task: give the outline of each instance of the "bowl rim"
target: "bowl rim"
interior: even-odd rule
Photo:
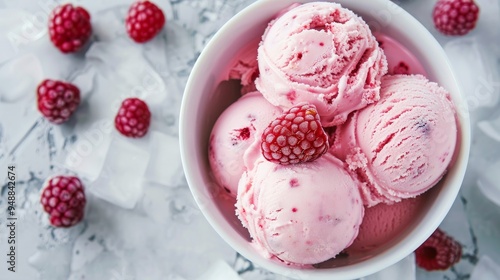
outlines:
[[[179,138],[182,163],[188,185],[195,200],[201,211],[212,227],[233,249],[254,263],[275,273],[297,278],[318,279],[330,279],[334,276],[338,279],[350,279],[363,277],[381,270],[399,261],[412,252],[430,236],[443,220],[451,208],[457,196],[464,177],[468,161],[471,139],[470,120],[464,96],[451,69],[451,65],[442,47],[433,35],[422,24],[406,11],[402,9],[395,16],[404,20],[399,28],[410,27],[427,43],[427,48],[431,48],[434,55],[442,62],[441,69],[445,71],[453,83],[453,88],[448,90],[456,93],[453,97],[456,106],[457,101],[461,102],[460,106],[464,109],[458,117],[460,132],[460,146],[457,150],[458,156],[453,167],[456,171],[452,181],[452,187],[445,188],[432,205],[434,216],[430,218],[428,217],[399,243],[383,252],[366,260],[344,267],[320,269],[303,269],[286,266],[266,260],[248,246],[243,246],[225,230],[226,225],[220,224],[213,212],[215,206],[201,202],[203,198],[198,188],[205,185],[195,164],[190,163],[189,159],[194,157],[195,152],[188,144],[193,132],[186,128],[192,126],[191,105],[199,98],[193,90],[200,75],[206,75],[201,67],[218,51],[218,46],[231,34],[238,31],[238,27],[259,10],[267,8],[272,3],[277,4],[275,0],[260,0],[251,4],[235,15],[220,28],[207,44],[196,61],[190,74],[183,95],[180,112],[179,123]],[[344,6],[363,5],[373,7],[381,7],[389,5],[399,6],[388,0],[373,0],[368,2],[348,0],[335,0],[322,2],[335,2]],[[281,6],[286,7],[294,3],[315,2],[312,0],[280,1]],[[357,15],[356,9],[352,9]]]

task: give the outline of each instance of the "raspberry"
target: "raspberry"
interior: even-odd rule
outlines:
[[[37,88],[37,98],[38,108],[41,114],[51,122],[56,124],[60,124],[68,120],[77,108],[80,102],[80,91],[76,86],[72,84],[54,80],[47,79],[41,82]]]
[[[461,245],[456,241],[438,228],[415,252],[416,256],[416,262],[418,266],[429,271],[434,270],[446,270],[459,261],[461,257]]]
[[[319,116],[314,105],[306,104],[300,104],[293,107],[271,122],[264,131],[261,138],[261,148],[263,156],[269,161],[280,164],[292,164],[313,161],[328,151],[328,137],[321,125]]]
[[[446,35],[463,35],[475,28],[479,13],[479,9],[473,0],[438,0],[433,11],[433,18],[436,29]]]
[[[158,8],[155,4],[149,1],[145,0],[146,1],[138,1],[132,4],[128,12],[126,19],[126,25],[127,31],[129,35],[135,42],[139,43],[143,43],[150,40],[158,34],[164,25],[166,20],[162,10]]]
[[[83,8],[74,6],[71,4],[65,4],[55,8],[50,16],[49,23],[49,30],[50,38],[54,45],[63,53],[70,53],[75,52],[84,46],[91,36],[92,28],[90,21],[90,14]]]
[[[147,132],[150,124],[151,114],[147,105],[145,102],[137,98],[128,98],[123,101],[121,106],[115,119],[115,126],[120,133],[128,137],[136,138],[144,136]]]
[[[54,176],[46,181],[43,188],[40,201],[44,209],[49,215],[50,223],[56,227],[70,227],[81,221],[83,219],[86,200],[82,184],[79,178],[72,176]]]

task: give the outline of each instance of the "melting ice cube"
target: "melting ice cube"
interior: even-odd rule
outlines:
[[[463,93],[466,99],[467,104],[456,104],[458,113],[461,114],[466,113],[467,107],[473,119],[482,117],[479,115],[484,114],[484,110],[480,110],[481,107],[492,107],[496,105],[498,101],[500,92],[500,83],[496,65],[490,60],[486,60],[485,57],[489,57],[489,50],[485,48],[480,40],[476,37],[467,37],[453,40],[446,44],[444,48],[447,54]]]
[[[178,138],[158,132],[152,130],[150,141],[150,153],[151,157],[147,167],[145,179],[152,182],[164,185],[173,186],[178,185],[182,177],[182,167],[181,162],[179,142]]]
[[[140,197],[142,192],[142,183],[146,168],[149,158],[149,154],[147,150],[133,142],[134,139],[126,139],[120,135],[116,135],[111,141],[101,172],[96,180],[89,186],[89,191],[95,195],[107,201],[127,209],[133,208]]]

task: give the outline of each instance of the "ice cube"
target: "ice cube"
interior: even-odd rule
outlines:
[[[28,96],[31,97],[34,90],[43,77],[43,72],[39,59],[32,54],[27,54],[7,62],[0,67],[0,83],[2,86],[0,89],[0,102],[13,103],[20,101]],[[15,75],[16,79],[13,79],[13,75]]]
[[[84,100],[88,99],[88,96],[93,92],[92,90],[94,86],[94,82],[96,73],[96,70],[91,64],[87,64],[80,70],[72,75],[73,77],[69,78],[68,80],[72,83],[76,85],[80,90],[81,99]]]
[[[142,190],[142,183],[150,153],[145,149],[136,143],[138,139],[126,139],[120,135],[115,135],[112,139],[101,171],[97,179],[89,186],[88,190],[95,195],[109,202],[128,209],[133,208],[141,196]]]
[[[3,9],[0,10],[0,64],[14,57],[28,44],[42,37],[46,32],[46,22],[41,23],[38,18],[24,10],[14,7],[15,8]],[[28,69],[30,65],[28,63],[25,68]]]
[[[500,206],[500,182],[498,172],[500,169],[500,160],[497,161],[489,165],[485,170],[481,171],[478,175],[478,181],[477,183],[479,188],[483,193],[485,197],[486,197],[499,206]]]
[[[33,91],[42,78],[43,74],[39,61],[33,54],[28,54],[0,65],[0,82],[3,86],[0,89],[0,125],[5,133],[2,136],[0,148],[5,156],[14,154],[25,139],[26,141],[26,136],[35,130],[35,128],[41,124],[40,114],[36,108],[36,96]]]
[[[243,280],[239,276],[225,261],[221,260],[216,260],[211,266],[208,271],[207,271],[201,276],[196,279],[201,280],[217,280],[221,279],[230,280]]]
[[[105,160],[110,148],[112,138],[111,133],[114,125],[108,120],[101,120],[92,124],[92,125],[89,129],[82,131],[78,131],[79,136],[76,141],[67,151],[57,163],[62,166],[79,174],[90,182],[92,182],[96,180],[101,172],[105,162]]]
[[[496,280],[500,279],[500,265],[489,257],[490,256],[484,255],[480,257],[479,261],[473,270],[470,277],[470,280]]]
[[[359,280],[382,280],[395,279],[416,280],[416,275],[415,256],[413,253],[408,256],[397,263],[374,274],[362,278]]]
[[[482,43],[477,37],[465,37],[463,38],[455,39],[446,44],[444,48],[447,54],[463,93],[466,99],[466,104],[456,104],[458,114],[465,114],[467,111],[467,106],[473,120],[481,119],[487,111],[480,109],[483,107],[494,107],[498,102],[500,90],[500,82],[495,60],[485,59],[486,57],[490,57],[491,53]]]
[[[95,66],[99,75],[99,86],[94,90],[98,97],[89,99],[89,104],[99,106],[103,111],[108,112],[114,117],[120,105],[125,98],[136,97],[144,100],[148,105],[152,113],[153,118],[158,115],[158,109],[165,105],[167,94],[166,87],[162,79],[155,68],[150,65],[144,58],[142,46],[133,43],[127,38],[118,38],[111,43],[105,42],[96,42],[91,46],[86,55],[87,60]]]
[[[152,130],[150,141],[150,160],[147,165],[145,179],[151,182],[169,186],[173,186],[178,185],[181,181],[183,172],[181,163],[179,142],[178,138],[158,132]]]

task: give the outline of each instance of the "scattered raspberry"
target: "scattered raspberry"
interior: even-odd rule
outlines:
[[[115,126],[120,133],[128,137],[136,138],[144,136],[147,132],[150,124],[151,114],[147,105],[145,102],[137,98],[128,98],[123,101],[118,113],[115,119]]]
[[[77,108],[80,102],[80,90],[75,85],[59,81],[46,79],[37,87],[37,98],[38,108],[42,115],[51,122],[56,124],[60,124],[68,120]]]
[[[429,271],[434,270],[446,270],[459,261],[461,257],[461,245],[456,241],[438,228],[415,252],[416,256],[416,262],[418,266]]]
[[[63,53],[70,53],[78,51],[89,39],[91,35],[92,29],[90,21],[90,14],[83,8],[74,6],[71,4],[65,4],[55,8],[50,16],[49,23],[49,30],[50,38],[54,45]]]
[[[49,215],[50,223],[56,227],[70,227],[81,221],[83,219],[86,200],[82,184],[78,177],[70,176],[54,176],[46,181],[42,190],[42,193],[40,201],[44,209]]]
[[[474,28],[478,19],[479,9],[473,0],[438,0],[434,8],[433,14],[433,18],[435,26],[440,32],[446,35],[464,35]]]
[[[320,119],[315,106],[308,104],[302,104],[293,107],[271,122],[264,131],[261,138],[261,149],[264,156],[268,161],[281,164],[292,164],[312,161],[318,158],[326,152],[329,146],[327,135],[321,126]]]
[[[158,8],[155,4],[149,1],[145,0],[146,1],[138,1],[132,4],[128,12],[126,19],[126,25],[127,31],[129,35],[132,39],[138,43],[143,43],[150,40],[158,34],[164,25],[166,20],[162,10]]]

